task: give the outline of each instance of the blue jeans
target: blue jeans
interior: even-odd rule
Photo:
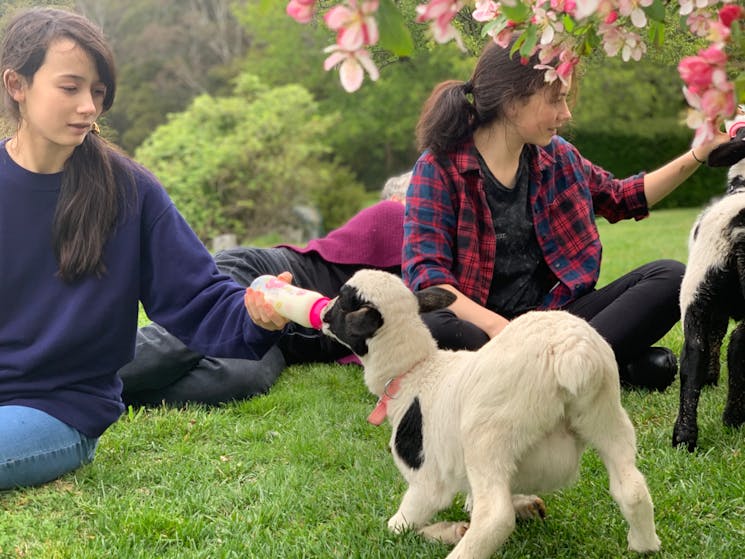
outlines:
[[[29,407],[9,405],[0,407],[0,491],[18,487],[39,485],[55,479],[93,460],[98,439],[88,437],[71,427],[42,411]]]

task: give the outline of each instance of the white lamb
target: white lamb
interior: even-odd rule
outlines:
[[[545,504],[531,493],[557,489],[576,480],[582,453],[588,443],[596,448],[608,471],[611,492],[629,524],[628,548],[641,552],[659,550],[660,542],[655,531],[653,504],[644,478],[635,465],[636,450],[634,428],[621,404],[618,372],[612,349],[588,323],[565,312],[531,312],[514,320],[479,351],[440,351],[418,314],[452,304],[453,294],[435,287],[413,294],[399,278],[381,271],[363,270],[354,275],[325,310],[323,331],[350,347],[362,360],[366,385],[380,400],[370,420],[378,423],[387,417],[393,429],[390,444],[395,463],[410,485],[399,508],[387,524],[395,533],[413,527],[428,536],[456,545],[448,557],[465,559],[488,558],[510,536],[518,516],[543,516]],[[469,494],[472,522],[426,524],[436,512],[450,505],[457,491]]]

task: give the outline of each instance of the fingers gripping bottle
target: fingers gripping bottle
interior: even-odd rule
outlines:
[[[331,299],[313,291],[299,288],[270,275],[262,275],[252,281],[250,288],[263,294],[266,301],[272,305],[278,314],[300,325],[320,329],[322,325],[321,316],[322,311]]]

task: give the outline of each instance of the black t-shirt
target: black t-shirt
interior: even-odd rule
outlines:
[[[495,178],[479,154],[479,160],[484,178],[488,205],[490,209],[497,242],[494,264],[494,272],[486,307],[509,319],[535,308],[539,305],[550,287],[550,274],[537,241],[529,198],[529,166],[530,150],[526,147],[522,151],[514,188],[507,188]]]

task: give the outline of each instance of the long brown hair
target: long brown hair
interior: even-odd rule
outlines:
[[[516,101],[525,100],[546,86],[544,71],[537,70],[533,67],[539,63],[537,54],[525,62],[518,53],[511,54],[511,45],[503,48],[490,40],[478,59],[471,78],[467,81],[450,80],[437,85],[424,105],[416,129],[417,142],[420,150],[428,149],[437,155],[444,154],[471,135],[480,126],[506,118],[508,108]]]
[[[103,246],[116,224],[126,198],[123,186],[117,185],[117,175],[123,171],[118,163],[121,159],[115,156],[119,151],[96,133],[89,132],[82,143],[76,147],[64,166],[61,186],[52,229],[52,243],[58,262],[60,276],[66,281],[71,282],[88,274],[102,275],[106,270],[102,259]],[[21,12],[10,21],[4,34],[0,59],[0,76],[7,70],[13,70],[31,83],[36,72],[43,63],[50,44],[61,38],[70,39],[92,56],[100,78],[106,87],[103,108],[104,113],[113,105],[116,88],[116,73],[113,54],[100,29],[84,17],[65,10],[53,8],[36,8]],[[22,119],[18,104],[6,89],[4,95],[5,109],[18,125]]]

